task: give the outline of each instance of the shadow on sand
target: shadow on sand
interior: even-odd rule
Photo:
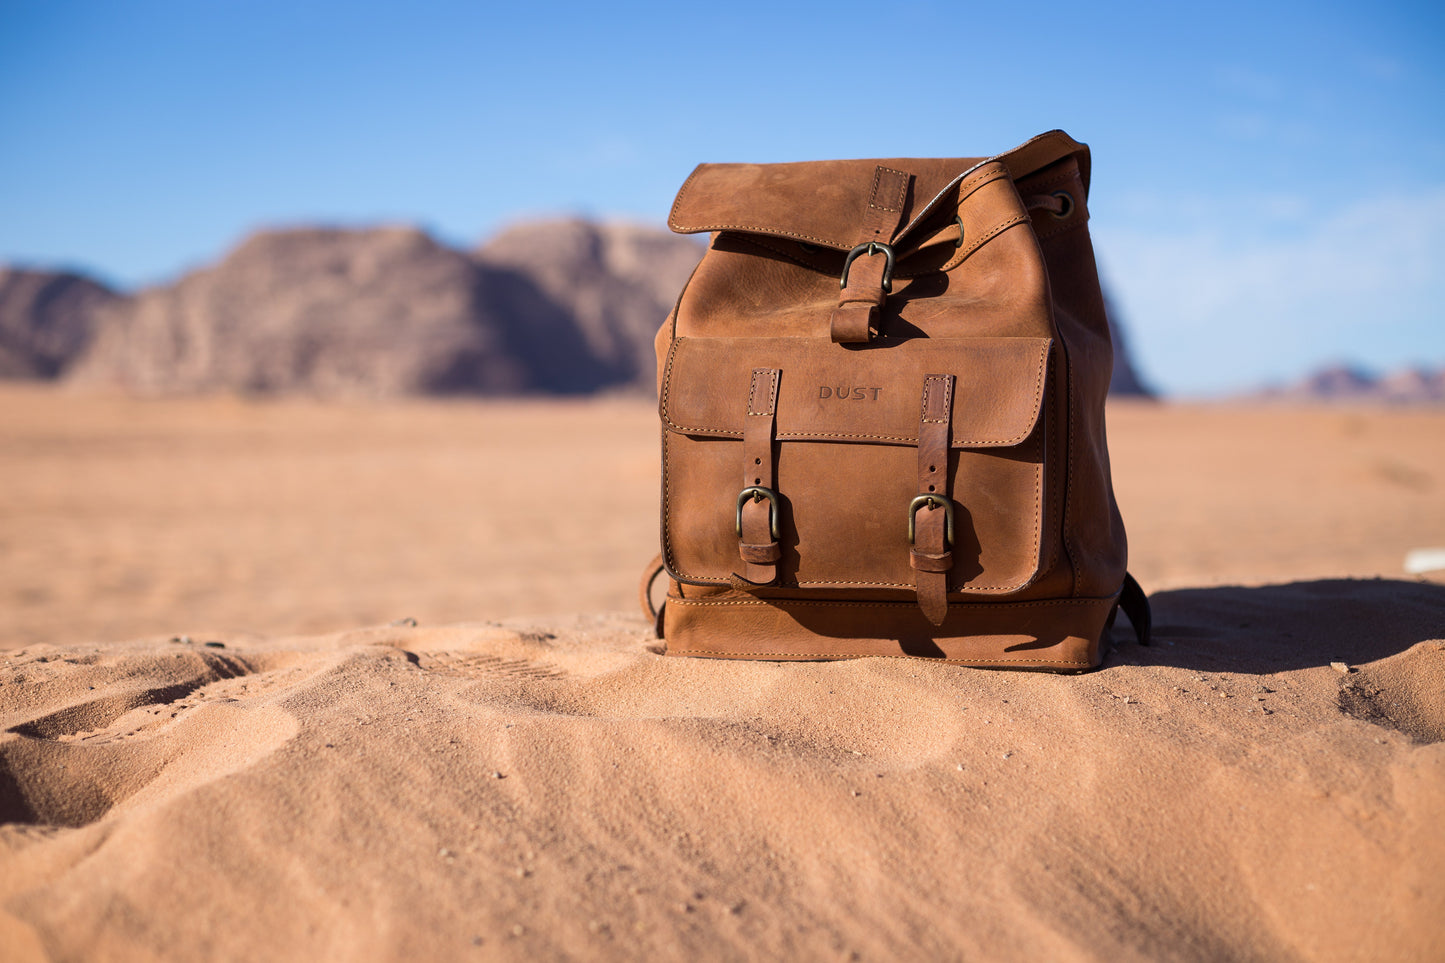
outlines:
[[[1124,619],[1114,630],[1115,650],[1105,665],[1126,661],[1212,671],[1271,673],[1343,662],[1355,666],[1397,654],[1424,640],[1445,639],[1445,585],[1414,581],[1337,579],[1252,587],[1229,586],[1165,591],[1150,596],[1154,625],[1154,643],[1145,649],[1136,645]]]

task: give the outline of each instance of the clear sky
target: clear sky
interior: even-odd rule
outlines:
[[[470,246],[513,219],[570,212],[662,223],[673,194],[696,162],[989,154],[1059,126],[1094,149],[1093,237],[1145,377],[1172,394],[1217,393],[1348,359],[1375,368],[1445,361],[1445,10],[1441,2],[1014,4],[915,2],[522,3],[217,0],[103,2],[0,0],[0,262],[82,269],[124,288],[165,281],[218,257],[257,226],[417,222],[450,243]]]

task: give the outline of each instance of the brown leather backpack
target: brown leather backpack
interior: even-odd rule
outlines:
[[[1055,130],[997,157],[700,165],[677,195],[668,223],[678,233],[712,232],[711,244],[656,338],[662,441],[662,555],[643,583],[644,606],[652,611],[648,588],[662,566],[671,580],[665,603],[654,613],[669,654],[778,660],[906,655],[981,666],[1080,670],[1101,663],[1101,639],[1122,603],[1142,643],[1148,640],[1148,602],[1126,571],[1126,538],[1111,486],[1103,416],[1113,354],[1088,229],[1089,150]]]

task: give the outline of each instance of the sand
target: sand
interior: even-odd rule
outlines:
[[[646,402],[417,403],[377,406],[223,399],[138,402],[7,386],[0,404],[0,959],[550,959],[1441,960],[1445,949],[1445,577],[1403,575],[1408,550],[1445,544],[1445,414],[1388,410],[1122,405],[1111,410],[1111,446],[1135,573],[1153,594],[1158,642],[1143,649],[1120,632],[1103,670],[1075,677],[975,670],[904,660],[774,664],[665,659],[631,604],[637,572],[655,546],[655,420]]]

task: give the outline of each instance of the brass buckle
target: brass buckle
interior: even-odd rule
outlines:
[[[880,253],[884,254],[886,261],[882,279],[882,289],[884,293],[891,293],[891,279],[895,262],[895,255],[891,246],[884,242],[870,241],[854,247],[846,256],[841,275],[840,288],[846,288],[851,264],[856,258],[864,254],[873,255]]]
[[[750,486],[745,488],[740,492],[737,500],[736,517],[736,533],[740,539],[742,535],[742,514],[744,506],[750,498],[754,501],[760,501],[766,498],[769,503],[769,530],[774,541],[780,538],[779,520],[779,506],[777,494],[766,487],[758,486]]]
[[[954,542],[954,510],[952,502],[947,498],[934,494],[920,494],[910,501],[908,516],[908,541],[911,546],[916,542],[916,515],[919,509],[926,505],[932,508],[943,508],[945,512],[945,547],[951,547]]]

